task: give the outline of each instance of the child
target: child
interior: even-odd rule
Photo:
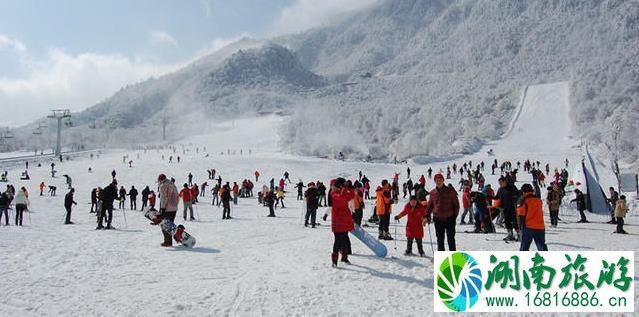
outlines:
[[[409,202],[405,205],[403,210],[399,215],[395,216],[395,220],[399,221],[404,216],[408,215],[408,219],[406,226],[407,248],[405,252],[407,256],[413,255],[412,248],[413,240],[416,240],[417,246],[420,256],[424,257],[425,255],[423,249],[422,239],[424,234],[423,228],[424,224],[424,219],[427,211],[423,205],[418,203],[416,196],[411,196]]]
[[[626,216],[628,209],[628,208],[626,204],[626,199],[625,195],[621,195],[617,201],[616,200],[616,204],[614,212],[615,218],[616,218],[617,226],[615,233],[627,234],[627,232],[623,230],[624,220],[622,219]]]

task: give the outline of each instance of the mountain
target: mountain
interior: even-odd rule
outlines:
[[[287,151],[301,155],[334,156],[341,152],[353,159],[401,160],[417,156],[445,156],[459,151],[450,145],[462,141],[472,144],[486,143],[504,133],[525,88],[534,84],[569,81],[572,115],[579,136],[593,144],[616,149],[630,162],[637,161],[639,150],[634,141],[639,135],[636,124],[639,113],[639,8],[633,0],[561,0],[545,1],[523,0],[385,0],[330,25],[262,41],[244,39],[193,63],[178,72],[126,87],[113,96],[75,116],[76,127],[69,129],[70,140],[90,145],[123,145],[157,140],[162,118],[169,117],[171,136],[175,139],[203,128],[206,122],[269,112],[282,112],[291,115],[281,129],[282,145]],[[611,126],[622,135],[615,144]],[[540,122],[540,128],[553,129]],[[136,135],[135,141],[125,136]]]

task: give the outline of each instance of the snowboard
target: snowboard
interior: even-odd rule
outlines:
[[[376,256],[384,258],[387,254],[387,250],[386,246],[370,234],[355,224],[355,228],[353,231],[349,232],[358,239],[374,252]]]
[[[185,227],[181,224],[176,226],[174,222],[168,219],[164,219],[160,224],[163,231],[169,233],[173,237],[175,241],[188,248],[192,248],[196,243],[196,239],[185,231]]]
[[[144,216],[152,222],[152,224],[156,225],[161,224],[159,223],[163,220],[158,216],[160,216],[160,212],[158,210],[152,209],[148,209],[144,212]]]

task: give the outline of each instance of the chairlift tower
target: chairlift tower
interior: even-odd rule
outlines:
[[[67,119],[71,117],[71,114],[69,109],[55,109],[57,110],[52,110],[52,114],[47,117],[49,118],[58,120],[57,121],[57,132],[56,145],[54,155],[58,157],[61,153],[61,137],[62,123],[64,119]]]

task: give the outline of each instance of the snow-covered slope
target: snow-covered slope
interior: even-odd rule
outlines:
[[[430,239],[424,238],[426,258],[405,257],[404,221],[391,227],[397,243],[385,241],[390,255],[385,259],[376,258],[360,241],[353,239],[352,265],[334,269],[329,265],[333,236],[326,225],[316,229],[304,228],[301,222],[302,203],[295,200],[295,190],[289,187],[284,209],[276,209],[277,218],[266,218],[267,210],[257,204],[256,199],[239,199],[239,204],[232,206],[232,220],[221,220],[221,208],[211,206],[209,192],[196,206],[197,222],[183,222],[178,212],[178,219],[198,241],[194,249],[160,248],[161,233],[137,211],[115,210],[115,231],[95,231],[95,216],[89,213],[89,189],[109,183],[111,169],[116,169],[119,182],[128,188],[153,185],[158,173],[165,173],[182,184],[190,171],[198,185],[207,180],[206,169],[215,168],[226,182],[252,178],[255,170],[262,172],[258,187],[288,171],[293,181],[326,181],[337,176],[355,178],[361,169],[375,184],[400,172],[404,183],[406,165],[335,161],[289,155],[278,150],[277,128],[284,118],[277,116],[265,116],[202,126],[207,135],[189,137],[175,144],[177,150],[117,151],[106,153],[93,160],[87,157],[57,164],[58,173],[72,175],[77,193],[72,227],[63,225],[63,207],[64,179],[49,177],[47,161],[38,169],[31,163],[31,181],[12,181],[17,186],[25,186],[31,193],[31,213],[26,214],[25,227],[0,226],[0,267],[4,273],[0,293],[9,295],[0,303],[0,316],[108,315],[112,316],[303,315],[432,316],[433,268]],[[564,114],[569,105],[565,100],[565,82],[530,87],[520,115],[513,125],[513,132],[494,144],[496,156],[484,158],[515,161],[543,157],[553,168],[562,166],[565,155],[574,163],[578,158],[563,148],[565,134],[538,149],[544,156],[532,156],[517,142],[535,142],[536,135],[518,132],[520,128],[551,123],[555,112]],[[627,219],[626,230],[635,235],[611,235],[612,226],[604,223],[608,218],[589,214],[590,224],[576,224],[577,212],[565,201],[560,214],[562,221],[558,228],[547,228],[547,244],[551,250],[627,250],[639,243],[636,206]],[[498,234],[481,236],[463,233],[469,226],[458,225],[457,250],[516,250],[518,245],[501,242],[505,230],[498,227]],[[38,196],[39,181],[58,186],[58,197]],[[411,165],[414,177],[426,173],[427,166]],[[168,155],[181,155],[182,163],[168,164]],[[134,161],[131,169],[121,162],[124,154]],[[457,163],[471,159],[477,163],[479,154],[458,158]],[[436,170],[443,169],[453,161],[430,165]],[[372,211],[373,201],[366,201],[366,218]],[[497,175],[486,174],[488,182],[495,186]],[[529,181],[530,175],[521,172],[520,181]],[[402,200],[394,209],[393,214],[407,201]],[[635,270],[639,269],[639,258],[635,254]],[[460,176],[454,175],[450,182],[456,184]],[[10,175],[18,175],[20,170],[10,170]]]

